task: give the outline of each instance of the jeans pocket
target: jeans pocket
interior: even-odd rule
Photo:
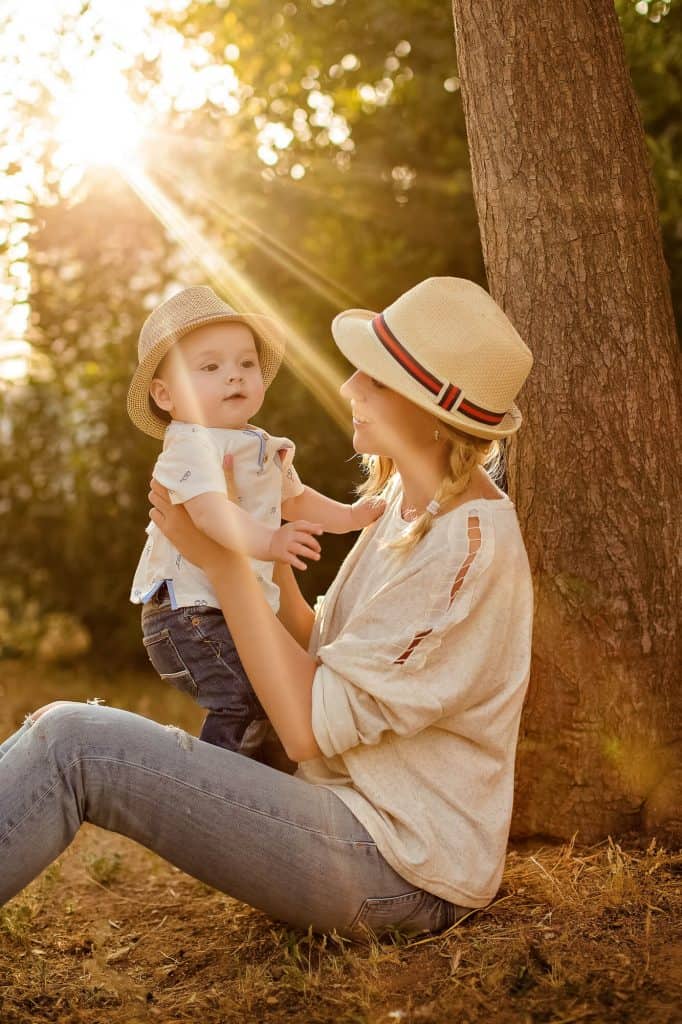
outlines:
[[[423,890],[418,889],[399,896],[365,899],[351,926],[351,931],[360,936],[370,934],[377,937],[397,928],[405,934],[414,935],[423,932],[438,932],[449,925],[451,916],[448,911],[450,906],[446,901]]]
[[[196,698],[198,691],[198,687],[180,654],[167,628],[143,637],[143,643],[150,661],[160,677],[181,691]]]

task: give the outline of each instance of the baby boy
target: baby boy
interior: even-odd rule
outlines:
[[[305,568],[302,558],[313,556],[307,542],[317,523],[327,532],[343,533],[364,528],[381,515],[382,506],[368,498],[346,506],[303,485],[293,465],[294,445],[288,438],[271,436],[250,421],[258,413],[283,357],[284,341],[279,326],[267,316],[238,314],[206,286],[186,288],[156,308],[144,323],[139,340],[139,363],[128,393],[128,411],[134,423],[145,432],[163,440],[163,448],[152,475],[169,490],[172,503],[182,503],[196,526],[221,545],[249,554],[257,578],[275,614],[279,608],[279,590],[273,580],[274,560]],[[200,739],[251,756],[256,753],[268,729],[267,718],[245,674],[216,597],[204,572],[185,559],[152,523],[132,584],[131,602],[142,605],[143,642],[150,660],[161,677],[192,696],[207,712]],[[235,495],[228,494],[223,465],[226,456],[232,456]]]

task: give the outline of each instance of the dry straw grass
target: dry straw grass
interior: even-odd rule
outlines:
[[[397,932],[389,942],[361,946],[336,937],[298,933],[193,880],[131,842],[87,826],[66,853],[27,890],[0,910],[0,1024],[139,1024],[143,1022],[200,1021],[204,1024],[260,1021],[359,1024],[479,1022],[571,1024],[578,1021],[677,1024],[682,1017],[682,942],[679,935],[681,852],[665,848],[654,838],[622,837],[585,848],[574,839],[563,846],[528,842],[510,848],[503,884],[493,905],[462,920],[445,934],[408,941]],[[32,705],[65,692],[66,677],[55,677]],[[70,676],[69,697],[91,696],[86,679]],[[117,679],[116,694],[98,693],[124,706],[127,682]],[[27,710],[24,686],[21,698],[10,713],[15,722]],[[145,692],[161,702],[163,694],[145,681]],[[140,694],[140,680],[130,677],[130,693]]]

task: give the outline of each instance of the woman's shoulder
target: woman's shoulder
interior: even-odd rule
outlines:
[[[470,494],[443,515],[440,538],[437,530],[431,530],[437,535],[432,538],[433,554],[436,559],[440,556],[450,572],[454,565],[464,570],[481,571],[515,556],[525,550],[515,506],[511,499],[492,482],[490,487],[482,486],[474,495]]]
[[[443,507],[441,515],[447,515],[449,512],[475,504],[488,508],[492,511],[499,509],[508,509],[514,507],[513,503],[506,492],[499,487],[488,473],[481,466],[478,470],[466,490],[455,496]]]

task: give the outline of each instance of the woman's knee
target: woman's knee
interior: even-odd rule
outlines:
[[[77,702],[64,701],[58,700],[45,705],[33,712],[28,717],[29,721],[34,723],[40,719],[44,714],[56,708],[66,705],[70,705]]]
[[[29,719],[32,725],[31,732],[36,738],[52,745],[56,744],[61,745],[65,741],[79,740],[88,734],[88,718],[91,708],[86,704],[81,702],[57,701],[45,706],[32,715]]]

